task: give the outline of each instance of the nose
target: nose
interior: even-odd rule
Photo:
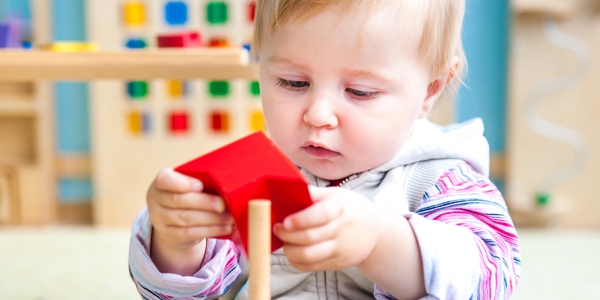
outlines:
[[[337,114],[334,103],[326,97],[322,97],[318,99],[314,99],[310,102],[308,107],[302,119],[308,124],[315,127],[324,128],[334,128],[338,126],[339,122]]]

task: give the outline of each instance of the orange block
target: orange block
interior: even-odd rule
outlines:
[[[250,127],[252,131],[260,131],[264,130],[264,117],[261,111],[254,111],[250,113]]]
[[[142,122],[142,116],[139,112],[135,111],[131,111],[127,116],[128,130],[132,133],[136,135],[140,134],[141,133],[143,129]]]

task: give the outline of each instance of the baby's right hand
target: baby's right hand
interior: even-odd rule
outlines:
[[[168,248],[184,250],[198,244],[208,237],[222,236],[231,233],[233,224],[233,219],[230,214],[226,212],[224,202],[220,197],[202,192],[203,186],[200,181],[169,169],[163,169],[157,175],[150,187],[147,194],[147,203],[150,219],[153,226],[152,243],[160,243]]]

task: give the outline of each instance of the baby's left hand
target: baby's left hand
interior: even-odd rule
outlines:
[[[312,198],[315,203],[310,207],[286,218],[283,223],[275,224],[274,232],[284,243],[284,253],[293,266],[302,271],[338,270],[344,268],[357,265],[364,261],[372,252],[383,234],[385,221],[383,215],[371,201],[358,193],[345,189],[332,187],[320,188],[310,186],[309,190]]]

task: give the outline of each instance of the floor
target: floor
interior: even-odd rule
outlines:
[[[140,299],[129,277],[127,263],[129,233],[127,229],[100,229],[88,227],[4,228],[0,227],[0,298],[9,300],[130,299]],[[600,299],[600,236],[600,231],[546,231],[521,229],[520,233],[523,255],[523,272],[521,282],[512,299]]]

